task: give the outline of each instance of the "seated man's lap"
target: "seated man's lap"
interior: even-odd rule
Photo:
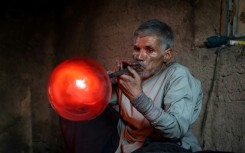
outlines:
[[[119,140],[119,136],[117,130],[117,124],[119,117],[118,113],[109,105],[101,115],[94,119],[89,121],[79,122],[67,120],[63,118],[60,117],[60,124],[65,143],[67,147],[68,152],[71,153],[78,153],[82,152],[95,153],[101,152],[99,153],[114,153],[117,148]]]
[[[133,152],[134,153],[169,153],[184,152],[182,153],[187,152],[185,153],[190,152],[192,151],[190,151],[185,149],[176,144],[172,143],[160,142],[153,142],[149,144],[140,148]]]

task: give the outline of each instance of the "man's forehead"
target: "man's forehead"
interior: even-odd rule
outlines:
[[[160,40],[159,36],[155,35],[149,35],[145,36],[137,36],[135,39],[134,44],[137,45],[138,44],[151,45],[159,42],[159,38]]]

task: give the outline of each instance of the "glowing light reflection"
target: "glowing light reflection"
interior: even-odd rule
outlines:
[[[83,89],[86,88],[85,80],[76,80],[76,84],[78,87]]]

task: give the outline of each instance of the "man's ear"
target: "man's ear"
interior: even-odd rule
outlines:
[[[164,62],[168,63],[172,58],[172,50],[170,47],[168,50],[167,48],[164,52]]]

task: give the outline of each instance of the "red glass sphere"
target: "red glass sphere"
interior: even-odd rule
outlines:
[[[48,95],[50,103],[53,109],[61,116],[69,120],[78,121],[83,121],[90,120],[96,117],[102,113],[108,104],[111,96],[111,83],[109,77],[106,72],[104,68],[99,64],[93,60],[88,58],[82,57],[76,57],[66,60],[58,65],[52,72],[49,78],[48,87]]]

